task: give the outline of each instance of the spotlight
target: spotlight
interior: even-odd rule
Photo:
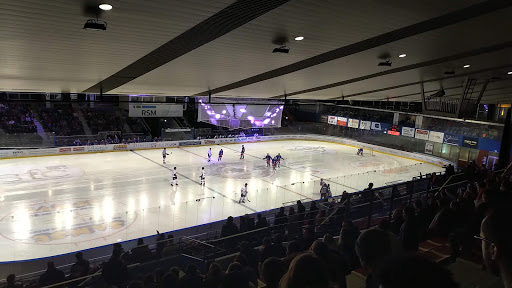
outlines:
[[[379,63],[378,66],[382,66],[391,67],[392,65],[392,61],[391,63],[388,59],[388,61],[384,61]]]
[[[302,36],[299,36],[295,37],[296,42],[297,41],[300,41],[304,39],[304,37]]]
[[[92,19],[88,19],[84,25],[83,29],[88,30],[97,30],[95,31],[103,30],[107,30],[107,22],[103,21],[104,20]]]
[[[511,75],[512,75],[512,71],[511,71],[506,74]]]
[[[291,49],[286,46],[280,46],[279,48],[275,48],[272,53],[277,53],[288,54],[290,50]]]
[[[464,68],[469,68],[470,66],[471,65],[467,64],[462,67]]]
[[[397,57],[403,58],[407,56],[406,54],[401,54]]]
[[[108,4],[100,4],[99,7],[102,10],[108,11],[112,9],[113,8],[112,5]]]

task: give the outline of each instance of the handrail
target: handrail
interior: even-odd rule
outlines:
[[[181,238],[185,238],[201,244],[204,245],[208,246],[212,248],[218,248],[214,246],[205,242],[197,240],[198,239],[194,239],[186,236],[182,236]]]

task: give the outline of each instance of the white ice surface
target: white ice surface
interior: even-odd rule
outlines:
[[[169,231],[263,210],[268,210],[299,199],[319,199],[319,178],[329,179],[334,196],[345,190],[352,192],[365,188],[370,181],[377,187],[396,181],[410,180],[414,176],[435,171],[442,171],[440,167],[410,159],[374,152],[375,156],[356,156],[356,148],[339,144],[313,141],[276,141],[259,143],[247,143],[245,159],[239,160],[241,144],[212,145],[212,162],[208,163],[206,159],[209,146],[176,148],[168,149],[167,164],[162,165],[161,150],[149,150],[27,158],[0,160],[0,261],[8,261],[30,259],[56,255],[154,234],[156,230]],[[284,159],[275,173],[266,167],[263,158],[268,152],[273,156],[280,152]],[[238,204],[241,186],[248,182],[249,200],[244,204]],[[170,170],[177,166],[179,186],[171,187]],[[200,185],[201,166],[206,168],[206,187]],[[217,162],[218,151],[222,148],[224,152],[223,162]]]

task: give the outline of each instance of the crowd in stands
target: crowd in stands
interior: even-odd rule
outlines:
[[[39,118],[46,132],[54,132],[56,136],[81,135],[85,134],[82,123],[80,121],[77,114],[74,110],[71,104],[55,104],[53,108],[41,108],[39,112]]]
[[[233,254],[228,264],[217,261],[210,261],[208,271],[202,275],[198,266],[170,267],[153,261],[178,254],[180,249],[171,235],[158,234],[154,250],[140,238],[136,247],[126,252],[120,243],[114,244],[111,259],[97,267],[91,267],[80,253],[68,276],[56,269],[52,262],[48,262],[48,269],[39,279],[39,287],[90,274],[101,269],[102,281],[108,286],[137,288],[176,287],[180,288],[273,287],[292,288],[299,287],[347,287],[346,276],[357,268],[366,272],[366,288],[426,287],[459,287],[450,272],[442,266],[418,254],[420,245],[425,240],[435,238],[447,239],[451,248],[451,257],[460,257],[477,249],[481,251],[486,270],[500,276],[506,288],[512,287],[512,234],[509,230],[512,225],[512,212],[509,208],[512,194],[512,187],[510,165],[505,171],[493,172],[472,163],[462,170],[466,183],[434,190],[395,209],[390,218],[384,217],[377,226],[361,232],[356,222],[352,221],[349,207],[352,195],[344,193],[338,201],[321,200],[304,205],[301,201],[287,209],[281,207],[272,221],[259,213],[255,219],[250,215],[240,216],[236,224],[234,217],[228,217],[220,232],[220,238],[209,243],[226,248],[238,247],[237,253]],[[130,270],[128,266],[134,263],[157,263],[153,273],[138,275],[137,269]],[[434,175],[431,182],[441,184],[456,171],[448,165],[446,176]],[[21,287],[13,275],[8,275],[8,287]],[[363,192],[370,196],[376,193],[370,184]],[[332,231],[339,231],[339,237],[333,237]],[[331,217],[334,227],[328,225]]]
[[[33,112],[29,104],[9,103],[0,103],[0,127],[4,132],[8,134],[23,133],[37,133],[37,128],[34,122],[35,117]]]
[[[124,127],[123,119],[118,116],[115,112],[112,107],[106,108],[95,108],[81,107],[82,112],[90,129],[93,134],[103,131],[123,131],[123,125]]]

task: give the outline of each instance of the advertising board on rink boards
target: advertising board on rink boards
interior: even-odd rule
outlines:
[[[447,160],[433,156],[417,153],[412,153],[359,142],[354,140],[332,136],[316,135],[290,135],[268,136],[260,136],[233,138],[193,140],[183,141],[147,142],[142,143],[120,144],[114,144],[87,146],[76,146],[42,149],[12,150],[0,150],[0,158],[6,158],[30,156],[67,155],[75,153],[79,153],[115,151],[126,151],[136,149],[145,149],[171,147],[201,145],[206,143],[210,144],[227,143],[241,143],[257,141],[276,140],[317,140],[337,143],[359,147],[363,146],[376,151],[387,153],[419,160],[442,166],[451,163]]]
[[[336,125],[337,123],[337,117],[335,116],[328,116],[328,124]]]
[[[415,128],[407,127],[402,127],[402,136],[410,137],[414,137],[415,133]]]
[[[430,131],[428,138],[429,141],[440,143],[443,143],[444,137],[444,133],[440,132],[432,131]]]
[[[359,122],[361,122],[357,119],[352,119],[352,118],[348,120],[348,127],[355,128],[359,128]]]
[[[415,138],[424,140],[428,140],[429,136],[429,131],[427,130],[420,129],[416,129],[416,131]]]

